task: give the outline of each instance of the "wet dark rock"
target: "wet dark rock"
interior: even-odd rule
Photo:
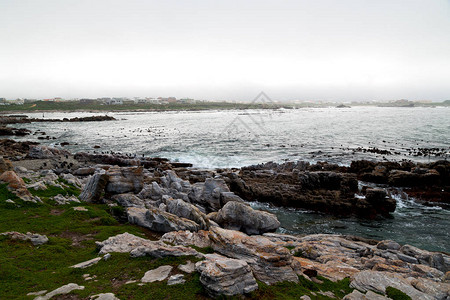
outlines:
[[[16,117],[2,117],[0,121],[0,123],[5,124],[27,123],[42,122],[83,122],[104,121],[108,121],[117,120],[113,117],[104,115],[106,116],[100,116],[80,117],[82,118],[77,117],[69,119],[68,118],[58,119],[43,119],[23,117],[24,116]]]
[[[228,173],[230,190],[248,201],[259,201],[272,203],[279,206],[302,208],[334,214],[342,215],[355,214],[372,216],[378,214],[387,214],[395,209],[395,202],[387,198],[381,198],[376,201],[370,202],[364,198],[357,199],[354,194],[358,192],[358,183],[355,174],[331,171],[309,171],[309,164],[304,163],[274,164],[267,164],[242,168],[239,173]],[[340,168],[337,166],[325,166],[331,168]]]
[[[13,140],[9,139],[0,139],[0,155],[7,157],[11,159],[15,159],[19,156],[23,156],[29,153],[31,147],[32,147],[38,144],[39,143],[33,142],[17,142]]]
[[[23,128],[17,129],[19,128],[1,127],[0,128],[0,136],[11,136],[15,135],[16,136],[23,136],[28,135],[32,132],[30,130]]]

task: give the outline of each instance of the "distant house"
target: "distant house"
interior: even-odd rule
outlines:
[[[109,99],[105,101],[105,104],[110,105],[123,105],[123,99],[121,98],[111,98],[113,99]]]
[[[36,99],[23,99],[24,103],[33,103],[39,101]],[[20,100],[22,99],[18,99],[16,100]]]

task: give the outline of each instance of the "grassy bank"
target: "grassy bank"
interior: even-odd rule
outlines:
[[[221,110],[240,109],[271,109],[283,107],[280,105],[256,104],[229,103],[227,102],[204,102],[192,104],[175,103],[167,104],[134,104],[112,105],[103,105],[98,103],[86,104],[81,104],[77,101],[52,102],[44,101],[38,101],[33,103],[27,103],[23,105],[10,105],[0,106],[0,112],[14,111],[21,112],[57,111],[171,111],[175,110],[186,111],[213,110],[217,109]]]

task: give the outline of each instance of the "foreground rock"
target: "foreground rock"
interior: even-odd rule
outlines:
[[[48,236],[28,232],[25,234],[13,231],[12,232],[8,232],[2,233],[0,235],[7,236],[11,239],[15,240],[30,241],[33,245],[38,246],[42,245],[48,242],[49,241],[47,237]]]
[[[177,246],[171,246],[161,241],[152,241],[138,237],[128,233],[124,233],[109,238],[102,242],[95,242],[99,250],[99,254],[104,254],[113,252],[126,253],[130,253],[131,256],[136,257],[149,256],[159,258],[170,256],[199,256],[200,254],[195,250],[189,247]]]
[[[109,178],[107,174],[95,174],[91,177],[90,177],[88,181],[83,188],[79,197],[80,200],[87,202],[95,203],[99,203],[101,199],[102,193],[103,193]]]
[[[215,254],[205,254],[206,259],[197,263],[195,267],[198,272],[200,272],[200,281],[210,295],[214,297],[216,296],[223,295],[230,296],[244,294],[258,289],[258,286],[249,265],[243,260],[233,259]]]
[[[267,232],[275,231],[280,225],[280,223],[274,215],[270,213],[253,209],[248,205],[240,202],[230,201],[224,205],[212,219],[222,227],[227,229],[238,230],[250,234],[261,234]]]
[[[146,272],[140,282],[149,283],[157,281],[162,281],[166,279],[170,273],[172,269],[172,266],[161,266],[156,269],[152,270]]]
[[[127,209],[128,221],[132,224],[134,224],[153,230],[153,231],[166,233],[166,232],[183,230],[196,231],[200,230],[200,225],[191,220],[179,217],[156,208],[152,208],[148,209],[142,208],[131,207]]]
[[[108,177],[108,182],[105,189],[107,193],[114,194],[121,194],[131,192],[135,193],[139,193],[142,189],[143,185],[143,167],[119,167],[115,166],[108,169],[106,173]]]
[[[437,291],[437,293],[427,294],[419,290],[412,286],[410,281],[397,274],[388,272],[366,271],[362,271],[355,275],[350,286],[362,292],[372,291],[385,294],[387,287],[393,287],[405,293],[413,299],[433,300],[434,299],[446,299],[450,294],[448,294],[450,285],[446,287],[447,291],[443,290]],[[440,284],[444,290],[445,289],[444,284]]]
[[[13,171],[5,171],[7,172],[3,172],[0,176],[0,182],[8,183],[8,189],[11,191],[18,197],[24,201],[31,202],[35,202],[35,203],[40,200],[39,199],[31,195],[31,194],[28,190],[25,183],[22,178],[21,178]]]
[[[84,262],[79,263],[75,265],[71,266],[71,268],[79,269],[83,269],[94,265],[98,263],[98,262],[102,260],[102,257],[98,257]]]
[[[120,300],[120,299],[116,297],[113,293],[102,293],[100,294],[94,295],[89,298],[89,299],[96,300]]]
[[[50,299],[55,296],[67,294],[75,290],[84,290],[85,287],[84,286],[80,286],[74,283],[69,283],[69,284],[62,286],[48,293],[43,296],[39,296],[34,299],[37,300],[46,300]]]
[[[223,229],[218,227],[212,227],[209,235],[214,251],[229,257],[246,261],[250,266],[256,279],[264,282],[267,284],[272,284],[278,282],[287,281],[298,282],[298,278],[291,266],[292,260],[292,256],[289,250],[272,242],[268,239],[262,236],[247,236],[246,234],[236,231]]]

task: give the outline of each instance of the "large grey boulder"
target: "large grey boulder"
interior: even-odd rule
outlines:
[[[222,199],[222,193],[231,193],[228,187],[223,179],[215,178],[207,178],[204,183],[195,183],[192,187],[188,194],[188,196],[191,202],[198,204],[205,208],[206,212],[212,212],[217,211],[223,206]],[[228,198],[230,198],[230,194],[226,194]]]
[[[78,198],[82,201],[94,203],[98,203],[104,191],[108,181],[108,175],[98,173],[91,176],[83,188]]]
[[[143,186],[143,167],[121,167],[115,166],[108,169],[106,174],[109,176],[108,184],[106,186],[106,192],[113,194],[120,194],[132,192],[134,193],[138,193],[142,190]]]
[[[186,202],[181,199],[169,199],[165,202],[167,206],[166,211],[177,216],[191,220],[200,225],[200,229],[207,229],[209,226],[209,222],[205,214],[201,212],[198,208],[191,204]]]
[[[219,224],[223,228],[242,231],[248,234],[261,234],[267,232],[275,231],[280,225],[280,224],[275,215],[264,211],[255,210],[245,203],[230,201],[223,206],[214,217],[212,220]]]
[[[171,246],[161,241],[151,241],[128,233],[124,233],[109,238],[102,242],[96,242],[97,247],[99,250],[99,254],[104,254],[113,252],[126,253],[130,253],[130,256],[135,257],[149,256],[157,258],[172,256],[199,256],[198,252],[192,248],[180,246]]]
[[[298,278],[291,266],[292,262],[292,256],[287,248],[279,245],[262,236],[249,236],[239,231],[229,230],[218,227],[211,227],[209,231],[212,248],[217,252],[225,256],[246,261],[250,266],[256,279],[264,282],[267,284],[271,284],[284,281],[298,282]]]
[[[249,265],[243,260],[234,259],[215,254],[207,254],[205,260],[201,261],[196,264],[196,269],[200,274],[200,281],[210,295],[214,297],[221,295],[232,296],[247,293],[256,290],[258,286]]]
[[[32,147],[31,147],[29,152],[27,156],[29,158],[39,159],[56,158],[61,156],[70,155],[72,154],[68,151],[63,149],[59,149],[53,148],[43,145],[37,145]]]
[[[135,224],[159,232],[166,232],[183,230],[196,231],[200,230],[200,225],[190,220],[183,218],[177,216],[161,210],[157,208],[150,208],[148,209],[142,208],[131,207],[127,209],[128,220],[131,224]]]

